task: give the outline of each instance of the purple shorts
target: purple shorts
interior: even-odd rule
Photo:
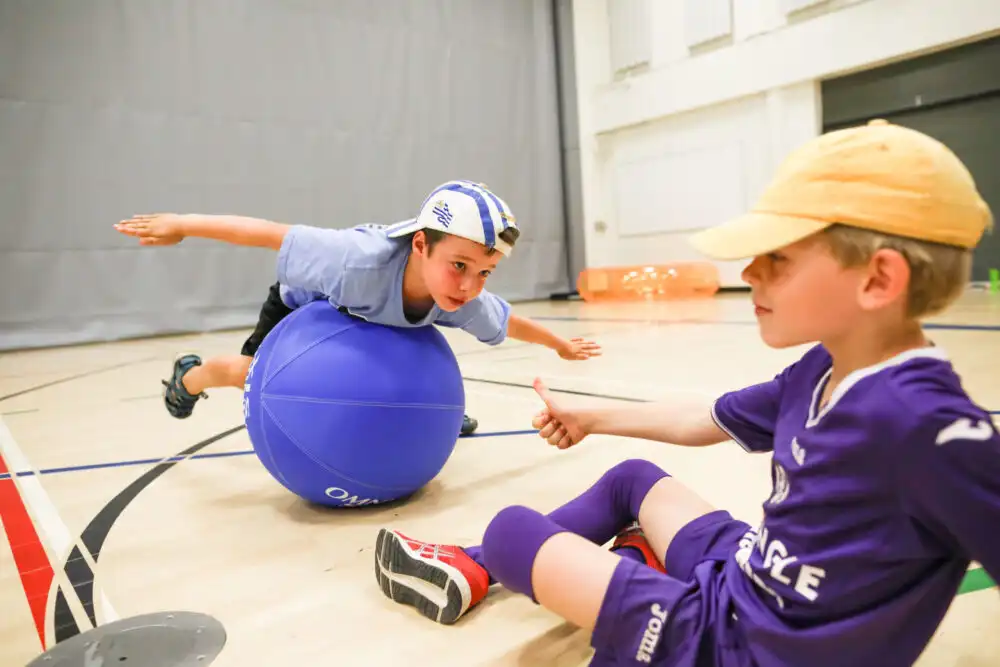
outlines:
[[[738,633],[726,632],[733,624],[728,614],[728,596],[723,589],[721,574],[725,563],[737,549],[739,541],[751,526],[735,519],[727,511],[719,510],[702,516],[685,525],[672,540],[664,561],[668,576],[632,560],[623,558],[616,569],[601,607],[591,642],[597,651],[590,665],[603,667],[650,664],[660,667],[752,667],[752,662]]]

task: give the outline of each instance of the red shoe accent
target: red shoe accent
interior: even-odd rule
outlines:
[[[396,602],[412,606],[425,616],[442,624],[451,624],[484,599],[489,587],[489,576],[486,570],[469,557],[459,546],[425,543],[406,536],[399,532],[382,529],[378,535],[375,554],[377,580],[384,594]]]
[[[665,574],[666,572],[664,567],[650,545],[638,523],[634,523],[625,529],[616,536],[615,540],[610,550],[615,551],[623,547],[629,547],[640,551],[643,555],[647,566]]]

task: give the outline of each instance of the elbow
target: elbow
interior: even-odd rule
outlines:
[[[266,246],[272,250],[278,251],[282,248],[287,233],[288,227],[285,225],[278,223],[273,223],[273,226],[266,238]]]

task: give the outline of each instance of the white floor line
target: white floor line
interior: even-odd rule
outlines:
[[[104,592],[96,583],[97,574],[96,565],[84,545],[73,540],[69,530],[42,484],[40,474],[30,463],[4,422],[0,417],[0,450],[7,462],[15,484],[38,531],[53,567],[54,579],[62,588],[79,628],[84,631],[93,627],[65,572],[65,565],[74,545],[78,546],[95,577],[94,590],[100,602],[100,608],[94,610],[100,624],[117,620],[118,616]],[[47,640],[54,644],[54,638],[47,628]]]

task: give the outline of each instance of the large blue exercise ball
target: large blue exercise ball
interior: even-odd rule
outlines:
[[[261,464],[289,491],[313,503],[341,507],[366,506],[403,498],[422,488],[439,473],[453,451],[460,432],[465,406],[464,386],[456,358],[445,338],[435,327],[399,328],[370,323],[341,312],[326,301],[316,301],[292,311],[266,336],[253,359],[244,389],[244,416],[249,436]]]

